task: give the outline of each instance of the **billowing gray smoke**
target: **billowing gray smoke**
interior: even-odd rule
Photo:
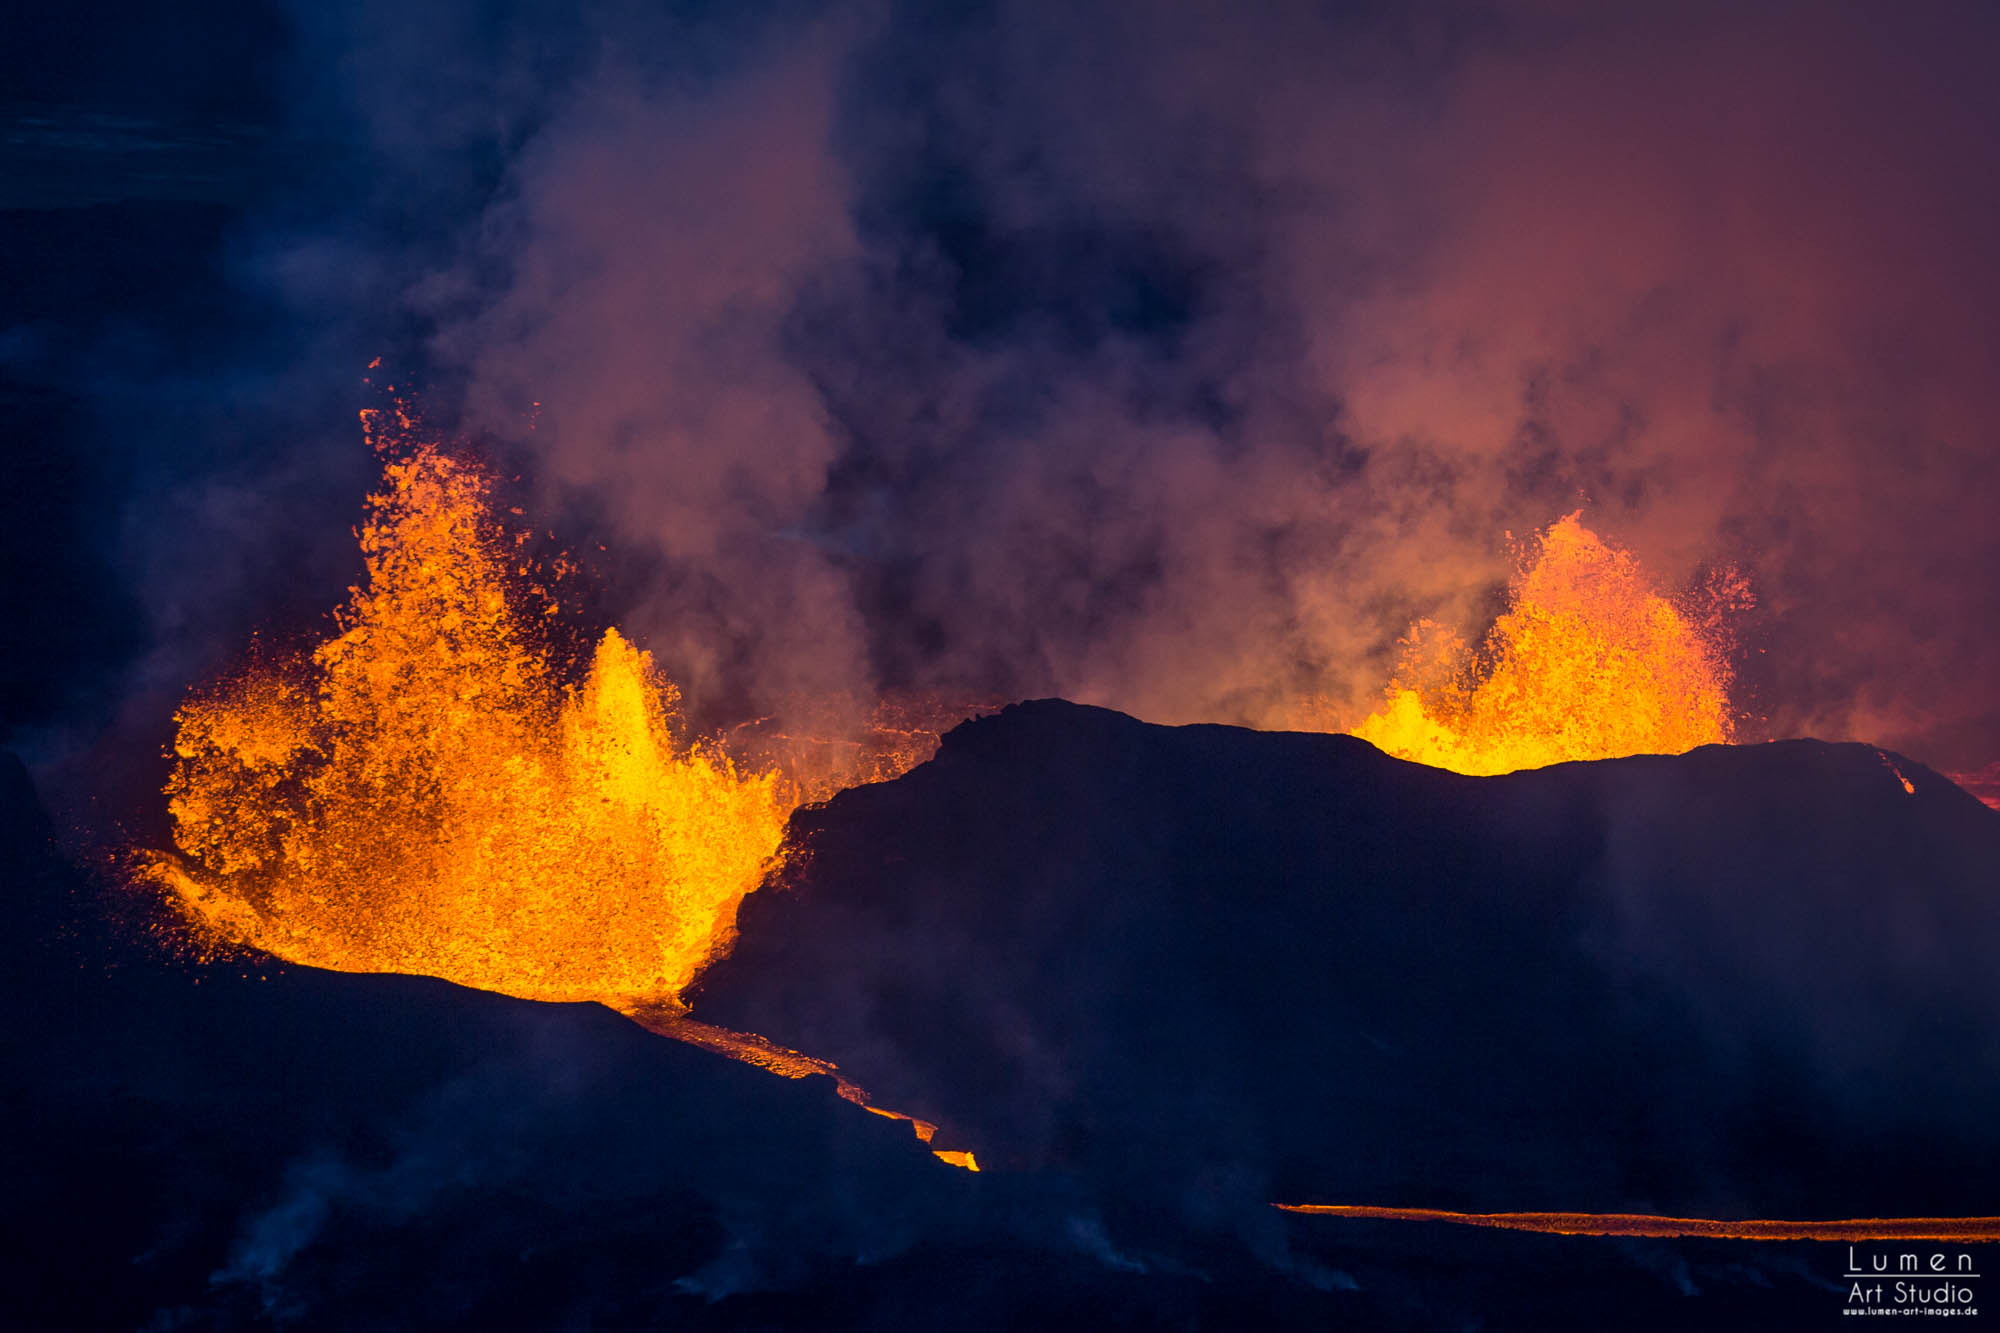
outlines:
[[[541,524],[603,556],[621,616],[705,711],[739,716],[803,697],[1067,695],[1162,719],[1282,723],[1314,693],[1339,713],[1371,704],[1409,621],[1426,614],[1476,633],[1511,565],[1507,543],[1577,507],[1673,587],[1720,561],[1743,565],[1759,595],[1740,702],[1777,734],[1862,735],[1962,769],[2000,753],[2000,721],[1987,686],[1996,652],[1995,298],[1992,16],[1979,6],[1466,4],[1370,7],[1022,3],[960,11],[890,4],[643,15],[627,6],[448,11],[368,4],[296,12],[287,66],[294,124],[344,142],[350,169],[248,226],[236,279],[319,331],[293,350],[344,377],[378,352],[429,386],[437,410],[525,460]],[[197,468],[178,503],[131,538],[147,605],[187,607],[217,570],[163,553],[197,544],[238,568],[280,544],[341,551],[353,506],[277,483],[360,471],[297,460],[355,446],[338,420],[219,482]],[[235,649],[253,608],[227,627],[162,626],[152,671],[177,683]],[[260,494],[278,526],[234,523],[215,486]]]
[[[1980,664],[1993,661],[1992,411],[1994,265],[1980,219],[1993,199],[1992,102],[1959,21],[1824,9],[1547,6],[1331,18],[1303,5],[1258,14],[1025,4],[948,22],[910,10],[846,16],[765,35],[725,77],[651,80],[614,48],[597,59],[514,156],[476,251],[416,290],[453,308],[433,348],[468,374],[481,421],[502,428],[537,400],[546,477],[597,499],[622,537],[662,556],[639,621],[697,692],[918,688],[1061,693],[1168,719],[1278,720],[1298,692],[1365,704],[1380,686],[1387,644],[1416,613],[1474,625],[1506,563],[1503,533],[1542,526],[1576,504],[1672,582],[1719,558],[1746,564],[1768,608],[1752,679],[1773,728],[1943,745],[1942,726],[1979,724],[1965,761],[2000,747]],[[463,298],[472,264],[506,275],[482,301]]]

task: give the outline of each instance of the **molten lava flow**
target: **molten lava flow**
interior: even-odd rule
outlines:
[[[732,930],[736,907],[775,857],[789,810],[772,775],[746,776],[718,752],[674,741],[676,692],[616,630],[605,633],[579,686],[559,685],[533,629],[558,609],[492,517],[488,479],[475,464],[363,414],[385,466],[385,489],[371,497],[359,536],[368,576],[336,618],[338,634],[299,659],[255,664],[223,687],[189,698],[177,716],[176,762],[166,790],[181,858],[156,858],[151,869],[207,937],[254,947],[297,962],[341,970],[422,973],[529,998],[634,1004],[672,1000]]]
[[[1391,754],[1468,774],[1495,774],[1567,761],[1650,753],[1675,753],[1732,739],[1728,668],[1716,629],[1652,590],[1631,554],[1605,543],[1572,513],[1542,534],[1533,564],[1514,583],[1511,608],[1497,621],[1479,653],[1432,621],[1418,622],[1404,642],[1405,656],[1383,706],[1352,731]],[[1740,605],[1748,595],[1739,581],[1726,590]]]
[[[1868,1218],[1833,1220],[1713,1219],[1614,1213],[1531,1212],[1479,1214],[1428,1209],[1349,1205],[1277,1205],[1282,1211],[1353,1219],[1430,1222],[1553,1234],[1663,1238],[1692,1237],[1769,1241],[1849,1241],[1925,1240],[1979,1242],[2000,1241],[2000,1217],[1926,1218]]]
[[[931,1121],[871,1104],[870,1095],[843,1075],[835,1064],[782,1047],[760,1036],[714,1026],[687,1017],[676,1004],[635,1005],[627,1010],[628,1016],[652,1032],[795,1080],[817,1075],[833,1078],[838,1096],[874,1115],[910,1124],[915,1136],[927,1146],[933,1143],[939,1127]],[[945,1163],[976,1172],[980,1169],[971,1150],[933,1149],[933,1155]]]
[[[1905,793],[1909,795],[1914,795],[1916,790],[1915,786],[1886,752],[1877,748],[1876,753],[1884,765],[1895,778]]]

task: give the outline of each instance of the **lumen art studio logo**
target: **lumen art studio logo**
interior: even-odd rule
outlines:
[[[1979,1313],[1976,1287],[1981,1279],[1980,1265],[1971,1252],[1939,1248],[1903,1249],[1879,1249],[1849,1245],[1844,1280],[1848,1286],[1842,1313],[1849,1316],[1976,1317]]]

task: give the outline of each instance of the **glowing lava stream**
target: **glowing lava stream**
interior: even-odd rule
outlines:
[[[1886,753],[1878,748],[1875,752],[1884,765],[1894,775],[1906,795],[1914,795],[1916,790],[1914,785],[1911,781]]]
[[[834,1079],[839,1097],[876,1115],[909,1123],[918,1139],[930,1145],[938,1129],[933,1122],[871,1104],[868,1094],[841,1073],[836,1065],[777,1045],[758,1035],[733,1031],[687,1018],[673,1006],[662,1004],[625,1009],[626,1016],[652,1032],[795,1080],[821,1074]],[[972,1150],[932,1149],[934,1155],[945,1162],[977,1173],[980,1169]]]
[[[2000,1242],[2000,1217],[1931,1218],[1927,1217],[1823,1220],[1713,1219],[1618,1213],[1545,1212],[1470,1213],[1431,1209],[1349,1205],[1274,1204],[1281,1211],[1352,1219],[1447,1223],[1466,1226],[1561,1235],[1732,1239],[1736,1240],[1854,1242],[1904,1240]]]

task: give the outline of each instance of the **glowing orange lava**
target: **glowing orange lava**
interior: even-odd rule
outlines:
[[[1276,1205],[1282,1211],[1353,1219],[1450,1223],[1467,1226],[1568,1235],[1668,1238],[1689,1237],[1767,1241],[1850,1241],[1922,1240],[1980,1242],[2000,1241],[2000,1217],[1927,1218],[1868,1218],[1829,1220],[1715,1219],[1616,1213],[1528,1212],[1487,1214],[1358,1205]]]
[[[817,1075],[833,1078],[838,1096],[875,1115],[909,1124],[916,1137],[927,1146],[934,1142],[939,1127],[931,1121],[872,1104],[869,1095],[849,1079],[834,1064],[782,1047],[760,1036],[703,1023],[686,1016],[676,1004],[637,1005],[627,1011],[629,1017],[652,1032],[757,1067],[786,1078],[801,1079]],[[933,1155],[945,1163],[976,1172],[980,1169],[971,1150],[933,1149]]]
[[[1404,659],[1382,705],[1352,733],[1400,757],[1469,774],[1495,774],[1561,762],[1647,753],[1678,754],[1704,744],[1729,742],[1734,734],[1728,694],[1730,674],[1716,629],[1653,590],[1632,555],[1603,541],[1572,512],[1541,535],[1533,563],[1514,582],[1511,605],[1475,653],[1456,635],[1431,621],[1420,621],[1404,640]],[[1748,599],[1740,580],[1726,590],[1739,606]]]
[[[1905,793],[1909,795],[1914,795],[1916,790],[1914,785],[1897,764],[1883,751],[1877,748],[1876,753],[1884,765],[1895,778]]]
[[[774,774],[744,774],[717,750],[675,740],[677,691],[615,629],[603,635],[580,685],[559,684],[533,628],[558,609],[492,515],[489,480],[478,466],[424,438],[398,409],[393,420],[364,412],[371,443],[385,459],[384,488],[370,498],[359,536],[368,575],[336,617],[338,634],[298,659],[255,663],[221,687],[189,697],[177,716],[174,766],[166,791],[180,857],[155,857],[150,870],[207,938],[248,945],[296,962],[341,970],[422,973],[524,997],[631,1005],[672,1000],[732,930],[737,902],[759,882],[778,850],[789,808]]]

